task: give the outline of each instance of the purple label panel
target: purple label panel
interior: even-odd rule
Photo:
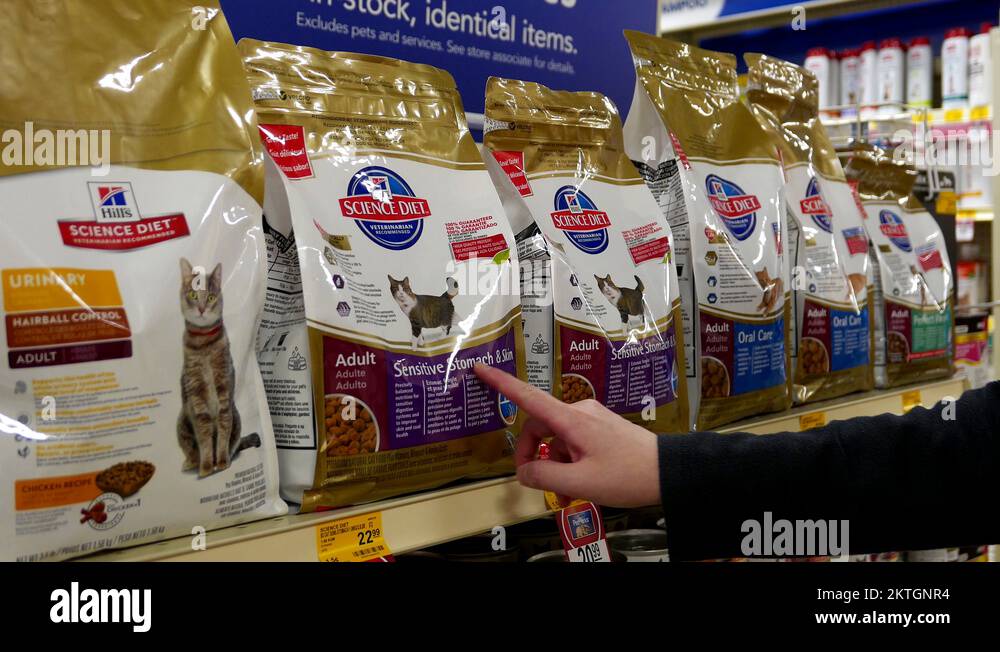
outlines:
[[[561,325],[562,373],[583,376],[593,387],[596,398],[614,412],[621,413],[639,412],[648,406],[647,396],[653,397],[655,405],[663,405],[676,399],[679,379],[676,367],[676,337],[673,325],[662,333],[634,341],[609,343],[606,339]]]
[[[428,357],[396,353],[332,338],[324,338],[325,394],[344,394],[356,397],[371,409],[383,434],[379,450],[399,449],[451,440],[509,427],[516,413],[509,401],[479,381],[471,369],[477,361],[516,375],[516,365],[513,330],[487,344],[461,350],[456,354],[449,353]]]

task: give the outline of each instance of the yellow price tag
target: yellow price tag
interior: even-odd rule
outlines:
[[[957,196],[954,192],[948,191],[943,191],[939,193],[936,202],[936,212],[940,215],[952,215],[956,213],[957,209]]]
[[[316,527],[316,539],[318,559],[324,562],[365,562],[392,554],[385,540],[381,512],[359,515],[321,524]]]
[[[965,121],[965,109],[959,108],[955,109],[949,109],[945,111],[944,119],[946,123],[957,123]]]
[[[906,414],[914,408],[922,405],[921,390],[911,390],[913,391],[908,391],[902,394],[902,406],[903,414]]]
[[[800,431],[806,431],[815,428],[825,426],[827,422],[825,412],[819,411],[801,415],[799,418],[799,425]]]
[[[974,121],[985,120],[989,119],[990,115],[990,107],[987,105],[983,106],[978,106],[971,109],[970,115],[970,119]]]

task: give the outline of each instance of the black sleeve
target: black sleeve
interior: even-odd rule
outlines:
[[[939,403],[931,409],[915,408],[904,416],[886,415],[849,419],[806,432],[766,435],[699,433],[660,436],[659,453],[662,498],[672,560],[742,557],[743,523],[750,518],[763,523],[765,511],[773,514],[771,519],[849,521],[849,553],[884,552],[1000,543],[1000,522],[993,503],[1000,492],[1000,381],[966,393],[954,404]]]

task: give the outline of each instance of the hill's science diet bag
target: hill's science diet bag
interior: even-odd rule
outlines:
[[[694,362],[687,369],[693,426],[701,431],[756,414],[785,410],[791,405],[788,330],[790,317],[789,270],[784,248],[787,238],[782,173],[775,144],[740,99],[734,57],[627,30],[637,72],[638,86],[625,130],[626,148],[649,185],[672,229],[676,243],[676,262],[684,300],[685,340],[694,342],[686,353]]]
[[[530,248],[545,247],[551,257],[553,309],[544,313],[555,320],[550,348],[553,356],[552,393],[568,403],[594,398],[613,411],[656,432],[687,431],[688,413],[680,323],[680,308],[671,231],[645,185],[624,152],[621,122],[615,105],[600,93],[556,92],[534,83],[492,78],[487,84],[485,145],[493,154],[489,166],[522,247],[538,234]],[[544,268],[526,266],[526,273],[544,272]]]
[[[812,73],[796,65],[757,53],[744,55],[749,69],[747,100],[759,123],[769,132],[781,148],[786,184],[792,288],[795,298],[795,313],[792,322],[792,367],[794,371],[793,396],[796,402],[817,401],[874,388],[872,348],[873,326],[870,309],[868,244],[859,210],[836,153],[819,118],[818,84]]]
[[[855,182],[865,213],[865,225],[869,236],[875,282],[875,380],[878,387],[891,387],[953,375],[954,370],[953,313],[953,283],[950,264],[943,235],[937,222],[911,193],[916,176],[915,170],[904,162],[895,160],[879,149],[869,147],[856,150],[846,170],[848,178]]]
[[[264,238],[261,221],[263,174],[249,89],[229,30],[216,2],[198,0],[205,29],[192,29],[193,3],[182,0],[43,1],[10,3],[0,15],[0,157],[0,287],[3,317],[0,370],[0,530],[0,560],[57,559],[192,533],[192,527],[212,528],[282,514],[272,430],[253,348],[264,290]]]
[[[516,406],[478,380],[471,367],[480,362],[524,377],[516,255],[510,252],[514,242],[501,205],[467,125],[453,77],[440,69],[391,59],[244,40],[240,45],[257,105],[261,135],[267,151],[268,294],[259,354],[278,441],[284,496],[301,503],[304,510],[368,501],[440,485],[464,477],[512,469],[509,439],[518,428]]]

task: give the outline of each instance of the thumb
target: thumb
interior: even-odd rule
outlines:
[[[554,492],[561,495],[576,498],[585,498],[587,491],[585,484],[585,479],[588,475],[584,470],[581,463],[562,463],[550,460],[537,460],[520,465],[517,469],[517,479],[523,485],[530,488]]]

